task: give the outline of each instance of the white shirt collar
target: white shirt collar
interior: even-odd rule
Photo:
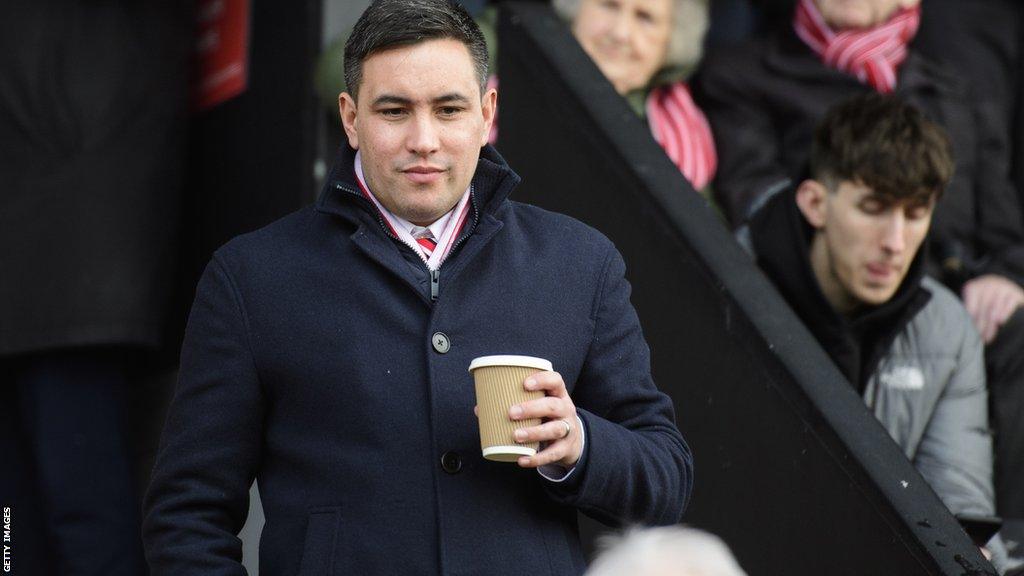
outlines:
[[[433,222],[428,227],[433,235],[437,245],[429,258],[424,255],[422,249],[413,237],[411,231],[419,227],[392,213],[383,206],[366,183],[361,164],[361,154],[357,150],[354,162],[355,173],[360,183],[399,239],[420,255],[430,270],[437,270],[450,251],[455,238],[468,214],[472,185],[468,187],[454,208]],[[452,218],[453,214],[458,214],[459,218]]]
[[[455,206],[450,211],[446,213],[425,228],[429,229],[435,240],[440,239],[442,234],[446,228],[451,217],[455,210]],[[408,232],[415,237],[414,231],[418,230],[421,227],[406,220],[396,215],[392,214],[390,216]]]

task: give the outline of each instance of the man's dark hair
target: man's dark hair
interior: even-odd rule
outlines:
[[[450,38],[461,42],[466,46],[473,61],[481,88],[481,95],[486,88],[488,72],[488,54],[485,39],[477,24],[462,6],[449,0],[375,0],[361,15],[345,45],[344,58],[344,77],[348,91],[355,100],[360,86],[363,63],[367,57],[381,50],[420,43],[429,40]]]
[[[921,111],[895,96],[870,93],[846,101],[830,109],[815,131],[810,162],[811,176],[833,191],[842,179],[869,186],[876,193],[899,200],[922,199],[940,195],[952,177],[954,166],[949,138],[942,128],[925,117]]]

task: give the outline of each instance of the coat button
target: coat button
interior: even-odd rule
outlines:
[[[444,471],[450,474],[456,474],[461,470],[462,464],[460,456],[455,451],[448,451],[443,454],[441,458],[441,466]]]
[[[450,349],[451,345],[448,336],[441,332],[435,332],[432,337],[432,345],[436,352],[443,354],[447,353]]]

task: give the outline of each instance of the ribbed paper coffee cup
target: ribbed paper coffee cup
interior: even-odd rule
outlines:
[[[474,375],[482,453],[485,459],[504,462],[516,462],[520,456],[533,456],[539,448],[539,443],[517,443],[514,438],[514,430],[535,426],[541,423],[540,418],[512,421],[509,416],[509,409],[515,404],[545,397],[544,391],[527,391],[524,387],[525,378],[538,372],[553,370],[549,360],[527,356],[499,355],[479,357],[470,362],[469,371]]]

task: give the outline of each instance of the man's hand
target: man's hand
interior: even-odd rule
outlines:
[[[578,423],[575,406],[567,391],[564,381],[558,372],[539,372],[527,378],[524,383],[525,389],[530,391],[541,390],[545,391],[546,397],[511,406],[509,416],[514,421],[540,417],[544,422],[537,426],[518,429],[515,433],[515,440],[520,443],[543,442],[541,451],[531,457],[520,457],[517,463],[523,468],[534,468],[549,464],[555,464],[568,468],[573,467],[579,459],[582,451],[581,432],[578,428]]]
[[[985,344],[989,344],[995,337],[999,329],[1020,305],[1024,304],[1024,289],[1014,282],[1004,277],[992,274],[988,274],[972,279],[965,284],[962,290],[962,297],[964,304]]]

